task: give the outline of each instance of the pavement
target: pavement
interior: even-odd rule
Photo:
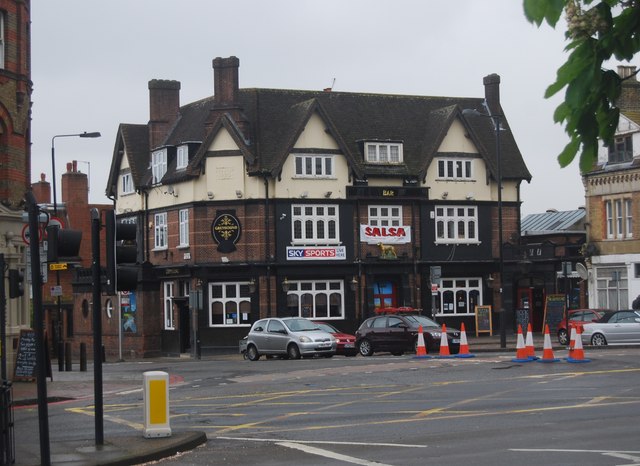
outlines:
[[[132,435],[130,426],[110,426],[109,432],[103,432],[104,441],[102,445],[96,445],[95,430],[81,433],[81,437],[75,440],[50,442],[49,451],[52,465],[131,465],[160,460],[197,447],[207,441],[206,433],[200,431],[172,432],[170,436],[146,439],[141,431],[137,431]],[[12,382],[12,391],[15,432],[15,457],[17,465],[39,465],[42,451],[38,433],[40,424],[38,407],[37,382]],[[51,378],[47,378],[47,403],[67,403],[84,398],[94,400],[94,376],[92,365],[90,371],[78,371],[77,367],[71,371],[59,371],[54,359]],[[119,365],[104,363],[103,368],[103,397],[136,387],[142,388],[141,372],[119,371]],[[499,335],[468,336],[470,353],[503,352],[516,351],[516,335],[508,334],[503,348]],[[535,334],[533,340],[536,351],[541,353],[544,344],[542,335]],[[210,356],[205,359],[226,358],[241,358],[238,353]],[[169,374],[169,385],[176,385],[183,382],[180,377]],[[566,349],[553,338],[553,349]],[[65,416],[66,410],[62,414],[56,413],[57,426]],[[181,358],[170,358],[175,362]]]

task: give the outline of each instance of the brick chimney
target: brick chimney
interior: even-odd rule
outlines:
[[[637,79],[636,70],[636,66],[624,66],[620,65],[617,72],[622,81],[621,84],[621,92],[619,97],[615,104],[623,111],[640,111],[640,83]]]
[[[214,72],[214,101],[208,118],[205,125],[208,128],[212,127],[215,123],[223,114],[228,113],[247,139],[248,137],[249,124],[248,119],[242,110],[239,100],[239,59],[234,56],[226,58],[218,57],[212,60],[212,65]]]
[[[493,114],[501,114],[500,99],[500,76],[494,73],[487,76],[483,78],[483,83],[485,87],[485,99],[489,108]]]
[[[155,149],[161,145],[167,136],[169,130],[179,115],[180,107],[180,91],[181,85],[179,81],[171,80],[156,80],[149,81],[148,86],[149,91],[150,113],[150,119],[148,124],[149,130],[149,146],[151,150]]]
[[[34,195],[35,199],[38,204],[51,204],[51,185],[46,179],[46,175],[42,172],[40,176],[40,181],[36,182],[32,184],[32,191]]]

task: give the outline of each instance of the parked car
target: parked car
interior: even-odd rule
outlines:
[[[388,351],[395,355],[401,355],[407,352],[415,352],[418,336],[418,327],[422,324],[425,345],[428,352],[439,352],[442,332],[440,324],[424,316],[417,314],[390,314],[372,317],[367,319],[361,324],[356,333],[356,346],[361,355],[370,356],[379,351]],[[460,337],[460,331],[452,328],[447,328],[447,340],[450,353],[454,354],[459,351]]]
[[[577,309],[577,310],[568,310],[569,324],[569,332],[572,328],[581,329],[585,323],[596,321],[597,319],[601,318],[605,311],[601,309]],[[568,333],[567,328],[566,319],[563,319],[558,326],[557,336],[558,340],[561,345],[568,345],[570,342],[570,333]]]
[[[583,324],[582,343],[597,346],[624,344],[640,344],[640,311],[632,310],[622,310],[618,311],[606,311],[601,318],[594,322]]]
[[[246,357],[253,361],[258,360],[263,355],[269,356],[278,355],[286,356],[290,359],[298,359],[302,356],[317,356],[332,357],[336,351],[336,340],[332,335],[320,329],[317,324],[306,318],[292,317],[288,318],[268,318],[257,321],[253,324],[247,337],[246,346]]]
[[[355,344],[355,336],[353,335],[341,332],[331,325],[325,322],[313,321],[318,325],[320,329],[332,335],[336,340],[336,354],[348,356],[354,356],[358,353]]]

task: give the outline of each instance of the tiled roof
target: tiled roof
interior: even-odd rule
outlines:
[[[265,173],[278,174],[295,141],[314,112],[318,112],[348,161],[351,171],[359,178],[386,176],[412,176],[420,179],[425,177],[427,169],[455,117],[462,119],[471,139],[475,142],[493,177],[497,176],[497,160],[495,132],[492,119],[461,114],[464,108],[482,109],[483,98],[465,98],[291,90],[263,89],[239,89],[238,104],[248,122],[249,132],[243,136],[247,143],[243,150],[252,173]],[[212,135],[206,132],[220,130],[220,124],[207,128],[205,124],[214,105],[213,96],[180,107],[180,115],[163,144],[174,146],[186,141],[210,141]],[[531,176],[510,130],[506,118],[502,117],[501,146],[502,175],[504,179],[530,180]],[[403,163],[396,166],[383,166],[364,163],[363,141],[399,141],[403,142]],[[206,143],[191,161],[187,174],[198,176],[200,170],[192,164],[202,164]],[[148,147],[145,154],[136,154],[136,158],[149,158]],[[169,179],[175,179],[172,173],[167,173]],[[148,161],[145,170],[150,171]],[[141,178],[149,181],[149,176]]]
[[[521,233],[523,236],[546,233],[568,231],[579,231],[584,230],[584,222],[586,214],[585,209],[579,209],[568,211],[548,211],[544,213],[532,214],[528,215],[522,219],[521,226]]]

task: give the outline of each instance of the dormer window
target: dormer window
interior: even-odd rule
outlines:
[[[628,162],[633,159],[633,152],[632,135],[626,135],[619,137],[615,137],[614,142],[609,148],[608,163],[619,163]]]
[[[167,148],[155,151],[152,154],[151,166],[152,172],[152,184],[160,183],[161,180],[167,171],[167,151],[166,149]]]
[[[447,179],[468,180],[472,179],[472,161],[469,159],[459,159],[447,158],[438,160],[438,178],[443,179]]]
[[[188,145],[182,145],[177,147],[176,162],[176,169],[185,169],[187,166],[189,161],[188,152]]]
[[[402,143],[376,142],[367,142],[365,145],[365,157],[367,163],[382,164],[398,164],[403,162],[403,148]]]

